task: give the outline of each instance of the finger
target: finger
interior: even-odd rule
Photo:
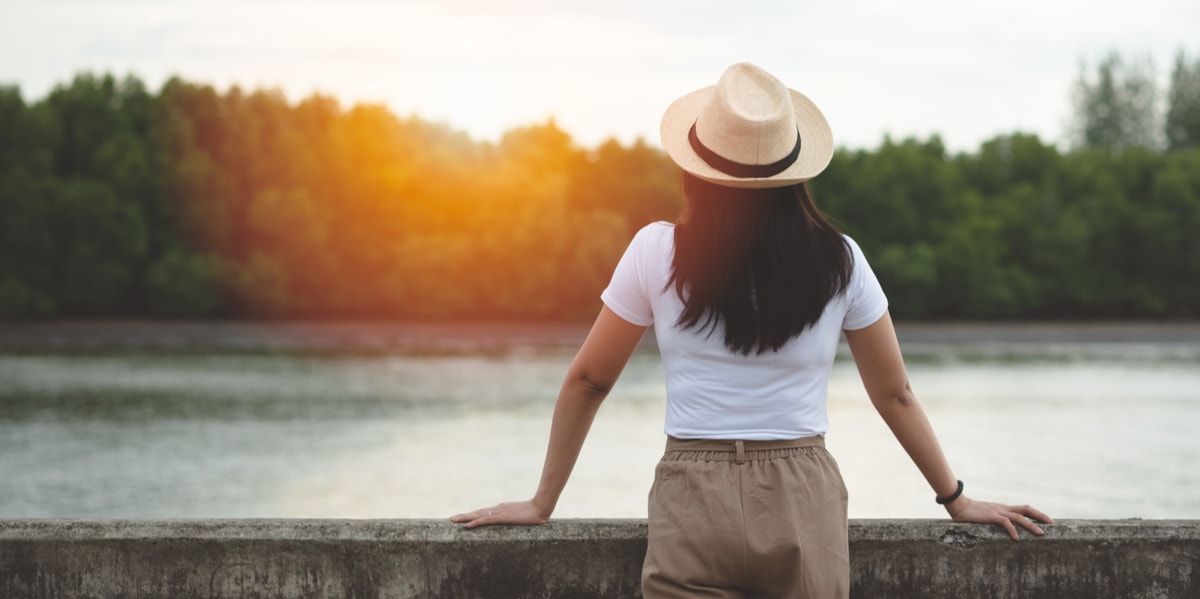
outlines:
[[[1015,541],[1019,540],[1019,535],[1010,517],[1002,515],[997,519],[996,523],[1002,526],[1008,533],[1011,538]]]
[[[1028,505],[1024,505],[1015,509],[1026,516],[1043,523],[1054,523],[1053,519],[1044,513]]]
[[[1017,513],[1013,515],[1012,520],[1016,522],[1025,528],[1038,535],[1044,534],[1044,531],[1031,519],[1021,514]]]
[[[1039,536],[1044,535],[1044,530],[1039,527],[1031,520],[1024,519],[1019,523],[1025,528]]]
[[[461,523],[468,522],[468,523],[493,514],[495,508],[483,508],[450,517],[452,522]]]
[[[470,521],[475,519],[479,517],[482,510],[476,510],[474,511],[455,515],[450,518],[452,522],[461,523]]]
[[[1008,521],[1009,525],[1010,536],[1017,532],[1016,528],[1012,524],[1017,524],[1033,533],[1037,535],[1043,535],[1042,529],[1034,522],[1020,513],[1012,511],[1002,513]]]
[[[466,528],[469,529],[496,523],[495,518],[489,510],[479,510],[472,519],[466,522]]]

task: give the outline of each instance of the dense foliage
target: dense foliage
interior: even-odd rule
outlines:
[[[341,107],[329,97],[313,96],[293,105],[275,91],[216,90],[173,78],[155,95],[136,79],[84,74],[31,105],[13,87],[0,87],[0,317],[120,316],[342,318],[587,318],[599,308],[598,296],[629,239],[645,222],[674,218],[681,207],[678,172],[661,151],[640,143],[581,148],[552,122],[512,131],[496,144],[480,143],[443,125],[395,116],[381,106]],[[894,315],[911,318],[1090,318],[1195,317],[1200,306],[1200,147],[1194,112],[1177,107],[1163,147],[1108,142],[1064,152],[1032,135],[1012,134],[985,142],[976,153],[949,155],[938,139],[885,141],[875,150],[839,150],[828,171],[812,183],[816,202],[861,243],[889,294]],[[1195,97],[1194,85],[1178,95]]]

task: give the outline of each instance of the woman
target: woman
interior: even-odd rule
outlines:
[[[539,486],[531,500],[501,504],[452,517],[467,526],[544,523],[550,518],[596,412],[649,325],[654,325],[667,377],[666,451],[658,466],[649,501],[649,536],[642,581],[645,597],[847,597],[849,590],[846,491],[834,460],[825,449],[827,384],[840,336],[845,335],[871,401],[955,521],[999,524],[1016,540],[1019,526],[1041,535],[1037,522],[1052,521],[1037,509],[978,501],[964,495],[909,384],[884,294],[859,247],[832,227],[812,204],[804,183],[826,167],[833,153],[832,135],[822,113],[806,98],[757,67],[742,62],[727,69],[717,84],[683,96],[668,108],[661,125],[662,145],[683,170],[687,208],[679,224],[651,223],[635,236],[602,296],[604,306],[565,378],[554,412],[550,441]]]

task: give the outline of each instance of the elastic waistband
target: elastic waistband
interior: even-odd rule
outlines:
[[[666,444],[666,451],[724,451],[740,453],[746,451],[774,450],[807,447],[824,447],[824,436],[817,436],[783,440],[749,440],[715,439],[680,439],[668,436]]]

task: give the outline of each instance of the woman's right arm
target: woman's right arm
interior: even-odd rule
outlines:
[[[554,511],[559,497],[576,462],[584,441],[600,405],[616,381],[648,327],[635,325],[624,320],[604,306],[568,371],[557,400],[552,421],[550,439],[538,488],[530,500],[503,503],[454,516],[450,519],[457,523],[465,523],[468,528],[494,524],[538,524],[546,522]]]

